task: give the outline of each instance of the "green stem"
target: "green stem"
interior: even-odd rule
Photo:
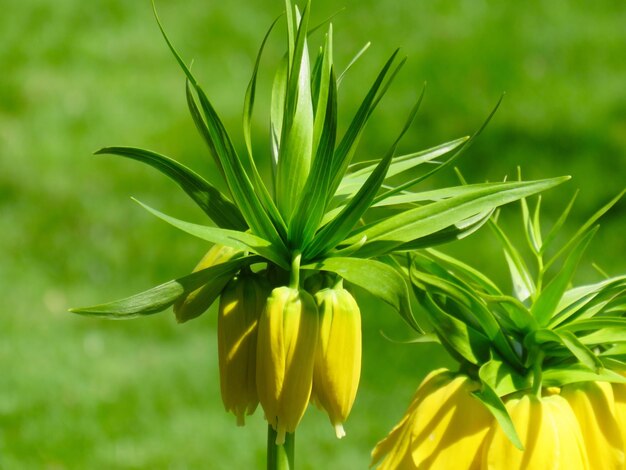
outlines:
[[[537,350],[536,356],[533,367],[533,386],[532,390],[535,395],[539,398],[541,398],[542,382],[542,371],[543,361],[545,354],[542,350]]]
[[[285,443],[277,446],[276,441],[277,434],[270,424],[268,426],[267,443],[267,470],[294,470],[295,466],[294,463],[295,433],[287,433],[285,437]]]
[[[294,289],[299,289],[299,278],[300,272],[301,256],[301,252],[296,252],[293,257],[292,262],[290,277],[290,287]]]

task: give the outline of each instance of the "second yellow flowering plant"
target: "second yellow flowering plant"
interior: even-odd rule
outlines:
[[[626,467],[626,426],[623,418],[626,360],[624,345],[626,341],[626,276],[608,277],[598,283],[574,287],[570,285],[578,264],[597,229],[594,225],[600,217],[621,198],[620,194],[597,212],[562,246],[556,245],[557,235],[572,207],[573,199],[547,235],[541,230],[540,199],[532,216],[525,198],[521,200],[523,227],[529,251],[535,265],[533,270],[494,217],[489,223],[504,249],[504,257],[510,269],[514,295],[510,295],[483,274],[458,260],[432,249],[412,254],[409,272],[415,291],[430,320],[433,340],[439,342],[459,363],[459,372],[442,371],[425,379],[401,422],[372,452],[372,463],[383,469],[521,469],[616,469]]]
[[[404,126],[383,157],[372,161],[357,161],[359,141],[367,123],[405,61],[396,50],[378,73],[343,135],[338,134],[338,93],[351,63],[340,71],[333,61],[333,29],[331,23],[309,28],[310,1],[301,10],[285,0],[286,52],[279,62],[272,87],[267,152],[259,152],[252,142],[251,127],[261,55],[277,19],[263,40],[245,96],[243,115],[244,153],[239,153],[206,93],[158,22],[167,44],[186,78],[186,100],[193,120],[219,172],[220,183],[208,180],[177,161],[152,151],[128,147],[107,147],[96,153],[117,155],[146,163],[174,180],[211,220],[205,225],[185,222],[142,204],[144,208],[176,228],[207,241],[212,246],[193,272],[123,300],[73,310],[81,314],[121,319],[154,314],[173,306],[177,321],[186,322],[201,315],[218,299],[218,351],[223,402],[241,425],[260,403],[268,425],[268,468],[293,468],[293,436],[310,400],[325,410],[337,437],[341,437],[358,389],[361,358],[361,314],[349,286],[359,286],[393,307],[416,333],[422,331],[411,313],[409,274],[392,256],[465,237],[485,224],[498,206],[544,191],[566,181],[566,177],[526,182],[521,181],[458,186],[435,191],[413,192],[415,186],[456,160],[480,132],[422,151],[396,155],[402,137],[409,129],[421,102],[423,92],[409,112]],[[506,353],[516,357],[509,340],[490,329],[487,337]],[[326,32],[312,56],[308,45],[323,28]],[[269,177],[264,179],[258,169],[261,162],[269,162]]]

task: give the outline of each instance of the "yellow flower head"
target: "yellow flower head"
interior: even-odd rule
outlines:
[[[620,429],[616,416],[613,389],[608,382],[585,382],[566,385],[562,390],[562,395],[570,404],[577,418],[583,433],[584,441],[589,461],[593,468],[598,470],[624,468],[624,446]]]
[[[466,376],[458,375],[444,369],[439,369],[429,374],[420,385],[404,417],[385,439],[378,443],[372,454],[372,466],[380,462],[379,469],[384,470],[428,468],[434,470],[445,470],[453,468],[466,469],[480,469],[481,447],[493,420],[492,416],[480,402],[471,396],[471,392],[478,389],[479,385]]]
[[[359,308],[355,300],[349,292],[342,288],[321,289],[315,296],[320,315],[320,331],[314,367],[312,400],[327,412],[338,438],[345,436],[343,425],[349,414],[355,399],[360,377],[361,361],[361,321]]]
[[[529,469],[546,470],[573,470],[589,468],[582,432],[575,415],[567,400],[555,394],[541,398],[531,394],[509,400],[506,405],[508,411],[524,446],[524,450],[517,449],[505,434],[497,422],[493,423],[492,428],[484,444],[481,470],[525,470]]]
[[[237,418],[237,425],[243,425],[245,415],[253,413],[258,404],[258,399],[256,385],[256,368],[257,326],[259,317],[265,303],[269,290],[263,279],[251,273],[243,273],[228,283],[221,296],[218,313],[218,351],[222,400],[227,411],[233,412]]]
[[[259,399],[269,423],[277,432],[276,444],[283,444],[286,432],[294,432],[305,411],[311,395],[314,359],[319,327],[317,308],[313,297],[305,291],[289,287],[280,287],[274,289],[268,299],[259,321],[257,349],[257,386]]]

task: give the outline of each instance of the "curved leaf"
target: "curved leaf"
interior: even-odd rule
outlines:
[[[157,313],[166,309],[175,303],[178,299],[212,281],[231,277],[242,267],[261,260],[258,256],[240,258],[195,272],[189,275],[170,281],[138,294],[119,300],[89,307],[73,308],[70,312],[86,315],[117,319],[128,319]]]
[[[173,159],[148,150],[129,147],[108,147],[99,150],[95,154],[111,154],[133,159],[148,164],[174,180],[218,226],[229,229],[238,230],[246,230],[248,227],[238,208],[217,189],[197,174]]]

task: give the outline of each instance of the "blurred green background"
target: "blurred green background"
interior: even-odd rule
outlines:
[[[219,396],[214,315],[209,314],[179,327],[170,312],[130,322],[100,321],[69,315],[67,308],[124,297],[188,272],[208,246],[153,218],[128,199],[131,195],[180,218],[201,221],[203,217],[177,187],[155,172],[134,162],[90,155],[105,145],[132,145],[153,149],[178,159],[205,174],[216,174],[186,110],[183,77],[166,49],[153,20],[149,1],[0,0],[0,291],[3,307],[0,317],[0,469],[214,469],[263,467],[266,426],[259,411],[240,429],[223,410]],[[381,156],[393,139],[423,82],[428,81],[428,92],[416,123],[401,147],[412,151],[474,132],[505,90],[508,95],[492,123],[459,164],[470,181],[499,180],[521,166],[527,179],[569,174],[575,179],[544,197],[548,226],[577,187],[582,190],[571,224],[578,223],[626,185],[626,6],[622,0],[500,2],[485,0],[313,1],[313,22],[318,23],[344,5],[347,9],[335,18],[336,62],[341,68],[368,39],[374,44],[347,77],[340,92],[343,128],[388,55],[399,45],[410,60],[368,127],[357,158]],[[364,309],[364,362],[361,388],[343,442],[337,442],[324,414],[310,408],[297,435],[298,468],[367,468],[370,450],[401,416],[414,389],[428,369],[448,363],[438,348],[391,343],[380,336],[381,329],[394,339],[408,338],[408,331],[393,311],[360,292]],[[241,149],[240,117],[243,97],[256,52],[267,26],[284,8],[280,0],[233,1],[161,0],[158,7],[166,28],[186,59],[195,58],[194,69]],[[622,201],[607,217],[585,264],[595,261],[613,275],[626,269],[626,206]],[[447,249],[507,283],[500,251],[486,230]],[[262,76],[254,132],[260,153],[268,150],[266,139],[269,72]],[[272,70],[284,50],[281,27],[269,45],[263,66]],[[437,186],[456,182],[451,171],[428,182]],[[580,281],[595,277],[590,269],[581,271]]]

